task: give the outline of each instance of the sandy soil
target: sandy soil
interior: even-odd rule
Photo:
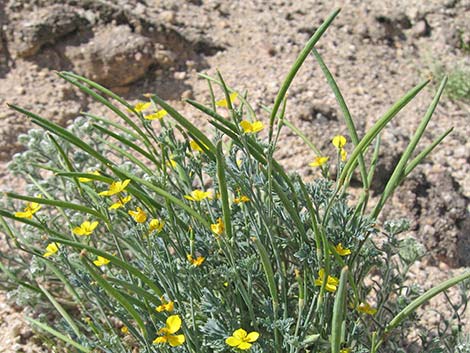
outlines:
[[[300,50],[313,32],[335,8],[342,7],[341,13],[316,46],[337,80],[361,134],[365,131],[403,94],[423,79],[432,77],[433,67],[440,65],[449,70],[458,65],[469,66],[470,56],[464,45],[470,45],[470,0],[465,0],[321,1],[254,1],[193,0],[183,1],[133,0],[98,1],[88,0],[66,2],[50,0],[1,0],[0,8],[0,189],[18,189],[17,182],[7,175],[5,167],[12,155],[21,148],[15,139],[30,127],[26,119],[8,109],[3,102],[15,102],[64,125],[84,110],[105,114],[102,108],[76,91],[54,74],[54,70],[74,70],[106,84],[127,99],[137,102],[145,92],[157,92],[195,121],[201,118],[195,111],[181,103],[181,98],[193,97],[204,102],[209,99],[206,83],[197,76],[198,71],[213,75],[219,69],[227,83],[239,91],[247,91],[261,119],[268,119],[260,107],[272,104],[281,83]],[[413,277],[426,288],[462,271],[470,265],[470,224],[468,220],[470,189],[470,124],[470,105],[443,97],[423,142],[428,143],[448,128],[455,127],[452,134],[399,191],[386,212],[389,217],[410,216],[413,224],[413,235],[423,243],[434,255],[412,268]],[[313,56],[301,69],[290,90],[287,117],[321,148],[327,146],[331,137],[346,130],[340,111]],[[438,83],[432,82],[390,125],[383,137],[384,146],[374,191],[379,191],[431,101]],[[30,338],[32,332],[23,321],[21,308],[11,307],[2,295],[0,299],[0,352],[41,352]],[[288,169],[300,171],[305,177],[314,177],[314,171],[306,165],[313,157],[307,146],[287,130],[282,136],[277,156]],[[439,319],[427,309],[423,320],[432,325]],[[432,305],[445,308],[445,301],[439,297]]]

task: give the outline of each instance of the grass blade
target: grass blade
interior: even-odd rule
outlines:
[[[271,141],[273,132],[274,121],[276,117],[281,104],[284,99],[288,89],[290,86],[298,71],[315,45],[323,34],[327,29],[334,19],[339,13],[341,9],[338,9],[331,13],[328,17],[323,23],[315,32],[309,40],[297,58],[287,75],[276,97],[270,117],[269,130],[269,141]]]
[[[219,186],[219,191],[221,199],[222,205],[222,211],[226,234],[228,239],[232,239],[232,233],[231,214],[229,202],[228,189],[226,182],[225,169],[226,171],[225,161],[223,152],[222,147],[222,141],[217,142],[217,151],[216,155],[217,161],[217,174]]]
[[[290,122],[288,120],[284,119],[284,125],[285,125],[289,128],[306,143],[309,148],[314,152],[316,156],[322,156],[321,152],[311,141],[306,135],[302,133],[300,129],[299,129]]]
[[[272,302],[273,308],[273,317],[274,323],[277,319],[277,313],[279,309],[279,301],[277,285],[276,285],[273,268],[269,259],[269,255],[265,247],[261,242],[259,238],[253,237],[254,243],[258,251],[261,261],[266,278]],[[276,346],[276,350],[278,353],[282,352],[281,350],[281,346],[279,329],[275,326],[274,333]]]
[[[39,204],[50,205],[65,209],[71,209],[79,211],[88,214],[92,215],[106,222],[108,218],[95,210],[84,206],[64,201],[57,200],[53,200],[42,198],[34,197],[12,193],[5,193],[5,195],[10,198],[38,203]]]
[[[197,109],[210,116],[231,130],[235,133],[237,133],[238,132],[236,126],[231,122],[213,110],[193,100],[186,100],[186,102]]]
[[[331,341],[331,353],[340,353],[342,337],[341,330],[342,332],[342,324],[344,319],[345,313],[345,309],[347,290],[348,271],[348,267],[343,267],[340,277],[340,281],[339,285],[335,298],[333,310],[332,324]]]
[[[407,305],[402,311],[395,316],[385,328],[382,339],[377,342],[376,349],[383,343],[384,337],[404,321],[409,315],[415,311],[422,305],[428,301],[435,296],[453,286],[465,280],[470,279],[470,272],[465,272],[446,281],[435,287],[430,289]]]
[[[80,331],[79,329],[73,320],[67,312],[55,299],[44,287],[39,284],[38,285],[39,287],[62,317],[68,324],[72,329],[77,336],[80,337],[82,336]]]
[[[437,138],[425,149],[421,152],[410,162],[409,163],[405,169],[404,173],[404,177],[407,177],[417,165],[421,163],[421,161],[429,155],[434,149],[436,147],[452,132],[454,128],[452,127],[447,130]]]
[[[91,349],[87,348],[76,342],[70,338],[61,333],[47,325],[31,318],[27,317],[25,319],[32,324],[47,332],[51,334],[62,341],[74,347],[80,351],[86,353],[91,353],[92,351]]]
[[[160,106],[174,119],[182,126],[193,136],[200,141],[195,142],[201,142],[201,147],[206,147],[208,149],[209,155],[212,159],[215,159],[216,148],[209,138],[200,130],[194,125],[190,122],[172,107],[162,99],[156,95],[151,95],[150,98],[154,103]]]
[[[88,262],[88,261],[85,257],[81,257],[82,262],[87,269],[89,273],[99,285],[102,288],[107,292],[109,296],[113,298],[122,305],[125,309],[133,318],[136,322],[144,336],[147,337],[147,332],[145,324],[140,315],[123,295],[117,290],[108,283],[108,281],[103,278],[101,274],[96,271]]]
[[[96,151],[91,146],[75,136],[75,135],[66,129],[56,124],[29,111],[18,106],[12,104],[8,104],[9,107],[31,118],[32,122],[73,144],[101,162],[105,165],[112,165],[112,162],[107,159]]]
[[[57,242],[66,245],[70,246],[80,251],[83,249],[98,256],[101,256],[109,260],[115,265],[124,269],[143,282],[151,289],[156,293],[157,297],[161,297],[163,294],[161,289],[157,286],[153,280],[148,277],[139,269],[122,260],[117,257],[106,252],[95,248],[95,247],[73,241],[59,237],[50,237],[50,242]]]
[[[137,152],[146,158],[150,161],[156,164],[160,164],[159,163],[153,156],[143,149],[126,138],[113,132],[106,128],[97,124],[93,124],[93,126],[101,132],[112,137],[128,147],[133,150]]]
[[[432,116],[443,92],[448,78],[444,78],[441,83],[437,93],[436,94],[425,115],[421,121],[413,137],[402,155],[391,176],[388,181],[382,194],[377,204],[372,213],[372,217],[376,218],[384,206],[386,201],[393,193],[396,188],[403,180],[403,172],[417,145],[421,139]]]
[[[65,80],[74,85],[84,92],[88,94],[98,102],[102,104],[108,108],[127,123],[128,125],[134,129],[141,138],[141,140],[147,147],[152,146],[146,134],[124,113],[107,99],[100,95],[95,92],[88,87],[79,82],[80,81],[117,100],[128,108],[132,111],[134,111],[133,107],[115,94],[109,90],[100,85],[81,76],[68,72],[59,72],[58,75]]]
[[[333,76],[324,62],[317,50],[313,47],[312,51],[324,74],[330,87],[332,90],[343,114],[344,119],[354,146],[357,146],[359,142],[359,139],[355,125],[349,110],[342,94]],[[369,189],[366,167],[364,161],[363,155],[361,152],[358,157],[359,166],[364,189]]]
[[[247,107],[248,115],[252,118],[250,119],[256,120],[256,114],[253,108],[247,100],[245,96],[240,94],[238,94],[237,99],[241,101],[242,104],[246,107]],[[202,73],[199,73],[198,76],[205,79],[210,82],[213,82],[222,87],[222,83],[218,80],[212,77]],[[226,88],[229,92],[230,93],[237,93],[236,91],[228,86],[226,86]]]
[[[374,125],[362,139],[352,152],[351,156],[344,166],[339,179],[338,186],[343,186],[344,182],[353,171],[353,167],[357,161],[357,159],[383,129],[398,113],[405,106],[430,82],[428,81],[424,81],[409,91],[388,110]]]
[[[100,122],[113,127],[122,132],[132,137],[137,140],[140,140],[140,137],[133,131],[113,121],[93,114],[86,112],[82,112],[81,114],[86,117],[95,121]]]

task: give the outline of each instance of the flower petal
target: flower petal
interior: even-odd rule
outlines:
[[[76,228],[72,228],[74,229],[72,230],[74,234],[79,235],[85,235],[85,231],[80,227],[74,227]]]
[[[27,211],[25,212],[17,212],[15,213],[15,217],[19,218],[23,218],[32,219],[32,213],[31,211]]]
[[[237,338],[233,336],[229,337],[225,340],[226,344],[227,344],[232,347],[236,347],[240,345],[240,344],[244,342],[238,338]]]
[[[131,181],[131,179],[127,179],[123,181],[121,185],[121,191],[124,190]]]
[[[180,317],[177,315],[172,315],[171,317],[170,315],[166,321],[166,324],[168,331],[169,334],[173,334],[178,331],[181,327],[182,322]]]
[[[344,147],[344,146],[347,142],[346,138],[345,137],[341,135],[336,135],[332,140],[332,144],[336,147],[340,149]]]
[[[259,333],[255,331],[251,332],[247,335],[246,340],[246,341],[251,342],[255,342],[259,337]]]
[[[247,342],[242,342],[237,348],[241,350],[247,350],[251,348],[252,344]]]
[[[153,344],[162,344],[167,342],[167,337],[165,336],[160,336],[162,337],[157,337],[153,342]]]
[[[239,338],[240,340],[244,340],[247,335],[247,333],[244,329],[240,328],[235,331],[234,330],[233,337]]]
[[[330,292],[335,292],[337,288],[337,286],[330,283],[327,283],[325,287],[326,290]]]
[[[170,345],[170,346],[174,347],[182,345],[185,341],[185,336],[182,334],[178,335],[167,336],[168,342]]]

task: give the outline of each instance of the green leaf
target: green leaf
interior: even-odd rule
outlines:
[[[405,106],[430,82],[426,81],[419,84],[409,91],[388,110],[374,125],[362,139],[352,152],[340,175],[339,182],[340,187],[352,172],[355,165],[360,154],[362,154],[375,138],[383,129],[398,113]]]
[[[285,125],[290,129],[305,142],[310,149],[314,152],[316,156],[322,156],[321,152],[309,138],[299,129],[289,121],[285,119],[284,120],[284,125]]]
[[[156,95],[152,95],[150,98],[154,103],[160,106],[174,119],[191,134],[195,138],[197,143],[202,147],[200,148],[207,149],[206,153],[213,159],[215,158],[216,148],[209,138],[200,130],[194,125],[190,122],[172,107],[162,99]]]
[[[80,337],[82,336],[80,331],[78,327],[70,316],[64,308],[57,301],[46,288],[39,284],[38,285],[39,287],[53,305],[63,318],[69,325],[77,336]]]
[[[217,143],[216,161],[217,159],[217,175],[219,187],[219,191],[222,203],[222,211],[225,229],[226,234],[228,239],[232,239],[232,233],[231,214],[229,202],[228,189],[226,182],[225,169],[226,171],[225,159],[222,148],[222,140]]]
[[[106,252],[95,248],[91,246],[66,239],[58,237],[51,237],[48,239],[52,242],[57,242],[66,245],[70,246],[80,251],[84,249],[98,256],[101,256],[109,260],[115,265],[124,269],[137,278],[143,281],[148,287],[154,291],[157,297],[161,297],[163,294],[161,289],[156,285],[154,281],[148,277],[139,269],[122,260],[117,257]]]
[[[447,130],[437,138],[427,147],[421,152],[410,162],[408,164],[405,169],[404,173],[404,177],[408,176],[414,169],[416,166],[420,164],[422,160],[426,158],[448,135],[452,132],[454,128],[452,127]]]
[[[453,286],[465,280],[470,279],[470,272],[466,272],[462,274],[454,277],[430,289],[407,305],[403,310],[394,317],[386,327],[383,334],[387,334],[401,324],[405,318],[415,311],[422,305],[431,299],[435,296]]]
[[[140,315],[134,308],[127,299],[106,280],[90,265],[85,257],[81,258],[83,264],[87,268],[88,272],[94,279],[98,284],[101,287],[113,298],[123,306],[126,310],[134,319],[144,335],[144,337],[147,337],[147,332],[145,324]]]
[[[101,132],[110,136],[117,140],[131,149],[137,152],[146,158],[150,161],[156,164],[160,163],[149,153],[128,139],[123,136],[119,135],[104,127],[98,124],[93,124],[93,126]]]
[[[115,99],[125,106],[134,113],[134,110],[132,106],[124,100],[106,88],[90,80],[78,75],[68,72],[63,71],[58,73],[59,77],[60,77],[76,86],[81,90],[89,95],[97,101],[107,107],[134,129],[141,138],[141,140],[147,147],[152,146],[146,134],[125,114],[107,99],[94,91],[85,85],[79,82],[80,81]]]
[[[277,115],[278,109],[280,108],[281,104],[285,98],[287,91],[296,75],[298,71],[313,48],[320,38],[330,25],[334,19],[339,13],[341,9],[338,9],[331,13],[328,17],[322,24],[315,32],[309,40],[301,52],[292,66],[285,79],[276,97],[273,108],[271,112],[270,119],[270,123],[269,138],[270,142],[272,137],[273,131],[274,121]]]
[[[401,157],[388,181],[382,194],[377,204],[372,213],[372,217],[376,218],[379,214],[385,204],[386,200],[391,196],[396,188],[404,179],[404,171],[417,145],[421,139],[432,116],[443,92],[448,78],[444,78],[433,100],[415,132],[415,133]]]
[[[68,202],[64,201],[47,199],[45,198],[31,197],[32,196],[21,195],[14,193],[6,193],[7,197],[27,201],[34,202],[39,204],[56,206],[62,209],[71,209],[79,211],[88,214],[92,215],[104,221],[108,221],[107,216],[103,215],[97,211],[88,207]]]
[[[338,289],[335,295],[335,298],[333,310],[332,324],[331,341],[331,353],[340,353],[342,338],[342,328],[343,322],[345,315],[345,308],[347,292],[348,267],[343,267],[340,277],[340,281]]]
[[[349,110],[342,94],[333,76],[324,62],[317,50],[313,47],[312,51],[322,70],[326,78],[328,83],[334,94],[342,112],[344,117],[344,119],[354,146],[357,146],[359,142],[359,139],[355,125]],[[358,160],[364,189],[368,190],[369,186],[366,168],[364,161],[363,155],[361,152],[358,156]]]
[[[91,349],[87,348],[76,342],[70,338],[61,333],[47,325],[31,318],[27,317],[25,319],[29,322],[43,330],[51,334],[62,341],[74,347],[80,351],[86,353],[91,353],[92,351]]]

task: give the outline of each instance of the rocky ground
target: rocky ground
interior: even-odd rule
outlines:
[[[316,46],[339,83],[360,132],[366,131],[394,101],[420,81],[433,76],[438,65],[448,70],[470,64],[470,0],[393,1],[257,0],[235,1],[211,0],[68,0],[0,0],[0,142],[0,173],[2,188],[19,187],[4,169],[13,154],[20,150],[16,137],[31,127],[25,118],[8,109],[4,102],[15,103],[62,124],[66,124],[85,110],[105,114],[104,109],[55,75],[55,70],[70,70],[86,76],[112,89],[130,101],[142,100],[142,93],[156,92],[195,121],[202,117],[180,102],[182,98],[194,98],[207,102],[209,96],[205,82],[197,77],[198,72],[213,74],[219,69],[228,84],[240,91],[247,90],[261,119],[267,118],[261,107],[272,104],[279,86],[305,42],[333,9],[342,7],[341,13]],[[417,281],[428,287],[461,271],[470,265],[470,225],[469,216],[470,180],[470,105],[463,100],[453,101],[446,96],[441,100],[423,143],[428,143],[453,125],[454,131],[401,188],[385,212],[388,217],[408,216],[412,222],[412,234],[424,244],[431,255],[413,269]],[[341,114],[318,66],[311,57],[301,70],[290,90],[287,117],[321,148],[328,149],[330,135],[347,132]],[[378,193],[436,92],[437,83],[431,83],[390,125],[383,137],[383,148],[373,191]],[[19,308],[13,308],[0,300],[0,352],[41,352],[30,339],[31,331],[22,323]],[[307,178],[315,172],[306,166],[312,157],[307,147],[291,133],[284,132],[277,156],[290,170],[298,170]],[[433,325],[438,319],[428,310],[424,320]],[[433,305],[444,305],[444,301],[438,298]]]

